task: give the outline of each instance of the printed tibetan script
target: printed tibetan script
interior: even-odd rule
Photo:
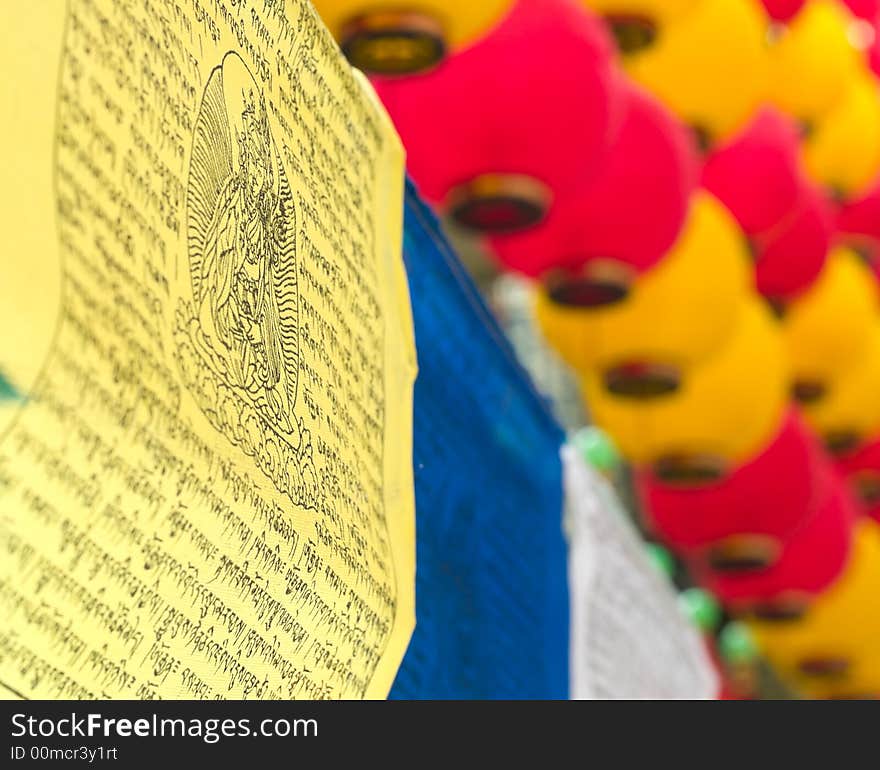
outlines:
[[[0,16],[8,43],[3,53],[3,255],[0,279],[0,615],[0,691],[30,698],[373,698],[387,695],[414,625],[414,538],[411,433],[415,348],[401,255],[403,151],[387,117],[363,79],[354,74],[305,0],[49,0],[3,4]]]

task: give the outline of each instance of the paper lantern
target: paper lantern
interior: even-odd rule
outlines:
[[[852,552],[841,575],[825,592],[816,598],[802,618],[785,622],[751,619],[749,624],[763,653],[787,683],[813,697],[834,698],[880,697],[880,590],[880,531],[872,520],[864,520],[856,526],[853,537]]]
[[[865,193],[880,171],[880,94],[876,80],[866,72],[848,80],[844,96],[832,110],[815,122],[804,143],[804,162],[809,175],[834,193],[836,198],[845,199]]]
[[[876,180],[870,189],[861,196],[848,202],[839,209],[836,225],[838,231],[842,236],[845,242],[853,248],[858,249],[865,247],[870,251],[874,250],[880,241],[880,183]]]
[[[744,130],[710,154],[705,162],[702,174],[702,185],[719,198],[733,213],[744,232],[751,237],[763,234],[775,227],[794,210],[802,193],[803,178],[800,160],[800,135],[796,122],[771,108],[761,110]]]
[[[801,187],[801,195],[794,209],[774,228],[752,239],[756,263],[755,268],[756,287],[763,296],[782,303],[790,302],[812,285],[823,271],[832,242],[834,227],[833,207],[824,192],[817,186],[804,181]]]
[[[853,452],[880,432],[880,326],[875,320],[868,347],[862,358],[850,367],[828,382],[821,396],[803,405],[805,416],[811,426],[823,439],[830,450],[836,455]]]
[[[678,478],[667,480],[659,476],[656,469],[642,470],[638,475],[638,485],[647,519],[652,530],[679,553],[692,558],[702,554],[711,559],[750,565],[767,566],[778,557],[786,540],[814,513],[822,491],[821,478],[825,459],[820,446],[797,412],[793,411],[787,415],[782,427],[763,451],[721,479],[706,483]]]
[[[694,197],[684,230],[670,253],[636,281],[624,301],[614,304],[579,307],[575,278],[572,291],[564,291],[565,284],[558,284],[553,291],[543,288],[537,292],[536,311],[538,322],[548,340],[566,360],[582,373],[594,368],[630,367],[634,364],[657,364],[656,381],[661,389],[674,386],[682,367],[709,355],[731,335],[749,291],[749,259],[743,238],[730,214],[710,195],[699,191]],[[672,380],[663,384],[667,371]]]
[[[619,50],[625,53],[632,53],[649,47],[655,44],[658,38],[666,33],[667,25],[674,22],[684,14],[691,11],[701,0],[583,0],[585,5],[603,17],[614,35]]]
[[[766,77],[766,26],[763,14],[756,3],[740,0],[712,0],[697,3],[693,9],[668,24],[654,44],[625,57],[623,63],[629,74],[656,95],[684,121],[693,127],[705,145],[726,137],[741,129],[762,101]]]
[[[744,307],[731,337],[715,354],[687,369],[675,391],[647,399],[632,391],[621,368],[589,373],[583,377],[584,394],[595,423],[608,432],[628,459],[638,465],[652,465],[655,474],[667,479],[679,478],[708,480],[721,477],[737,465],[752,459],[768,445],[779,428],[787,409],[787,371],[782,341],[775,321],[764,304],[755,298]]]
[[[804,5],[806,0],[761,0],[769,17],[774,20],[782,22],[790,20],[793,17],[801,10]]]
[[[836,0],[811,0],[789,23],[777,29],[778,35],[770,50],[770,101],[787,113],[808,125],[823,118],[836,104],[843,94],[846,85],[861,66],[860,54],[851,43],[848,33],[852,18],[845,7]]]
[[[802,404],[809,404],[822,398],[831,383],[861,360],[868,349],[878,312],[877,294],[872,275],[856,254],[848,249],[837,246],[830,254],[826,265],[816,282],[786,309],[783,330],[792,370],[794,395]]]
[[[539,223],[554,199],[564,199],[589,182],[599,169],[620,124],[619,76],[614,72],[613,47],[602,23],[570,0],[530,0],[518,3],[507,18],[483,41],[449,58],[431,72],[411,77],[375,79],[374,86],[394,121],[407,150],[409,171],[425,197],[449,212],[462,225],[481,231],[510,231]]]
[[[315,7],[353,65],[369,73],[402,74],[417,72],[436,65],[451,50],[458,50],[477,40],[500,22],[515,0],[482,0],[476,3],[459,0],[408,0],[404,4],[391,0],[314,0]]]
[[[712,590],[734,614],[755,614],[765,617],[793,617],[803,614],[810,602],[841,574],[850,552],[852,531],[859,512],[846,486],[829,465],[822,475],[824,494],[814,510],[788,540],[775,560],[768,566],[751,568],[736,561],[715,563],[707,559],[689,560],[690,567],[700,583]]]
[[[606,20],[614,20],[620,18],[644,19],[653,22],[658,25],[675,20],[691,10],[705,0],[582,0],[583,4]]]
[[[874,41],[870,46],[866,54],[868,66],[870,70],[876,77],[880,77],[880,34],[878,34],[878,24],[875,24],[874,29]]]
[[[855,17],[871,22],[877,21],[880,16],[880,0],[841,0]]]
[[[802,167],[799,129],[792,119],[771,108],[764,108],[744,131],[707,157],[702,174],[702,183],[730,209],[749,238],[756,261],[756,286],[763,295],[773,299],[791,299],[815,280],[823,267],[833,232],[833,213],[829,202],[821,191],[808,181]]]
[[[861,197],[851,201],[839,208],[836,225],[839,241],[858,253],[866,263],[880,285],[880,184],[875,183],[871,189]]]
[[[868,442],[852,453],[846,453],[836,458],[837,466],[847,479],[853,492],[862,504],[868,515],[880,522],[880,436],[875,436],[873,440]]]
[[[629,84],[624,90],[626,106],[621,131],[594,183],[575,198],[560,200],[542,224],[525,232],[492,238],[490,246],[503,266],[533,276],[542,276],[554,268],[562,268],[568,274],[580,274],[581,291],[595,290],[596,302],[618,300],[625,296],[631,276],[652,266],[672,247],[684,224],[690,197],[696,183],[697,163],[694,148],[688,132],[655,99]],[[599,282],[589,286],[590,268],[597,263],[621,263],[620,282],[610,285]]]

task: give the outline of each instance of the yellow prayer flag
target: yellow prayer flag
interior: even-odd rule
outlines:
[[[0,690],[36,698],[385,698],[414,626],[414,503],[411,456],[412,388],[416,366],[407,284],[402,262],[403,148],[365,80],[352,71],[306,0],[264,3],[81,0],[70,2],[1,4],[3,83],[3,257],[0,278],[0,373],[23,397],[0,402]]]

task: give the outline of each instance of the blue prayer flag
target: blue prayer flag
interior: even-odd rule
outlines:
[[[416,629],[389,697],[408,699],[465,699],[566,698],[568,694],[568,596],[565,543],[562,531],[562,475],[559,449],[565,436],[515,357],[503,334],[442,233],[436,219],[409,184],[406,197],[404,248],[413,310],[419,366],[414,409],[414,458],[417,528]]]

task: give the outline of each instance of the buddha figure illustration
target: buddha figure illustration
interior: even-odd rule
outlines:
[[[196,126],[189,184],[189,239],[194,305],[202,354],[230,386],[250,400],[269,423],[287,434],[291,431],[292,410],[295,401],[298,362],[297,295],[295,260],[295,218],[293,197],[270,130],[266,106],[255,82],[237,54],[227,54],[221,67],[216,68],[208,82]]]

